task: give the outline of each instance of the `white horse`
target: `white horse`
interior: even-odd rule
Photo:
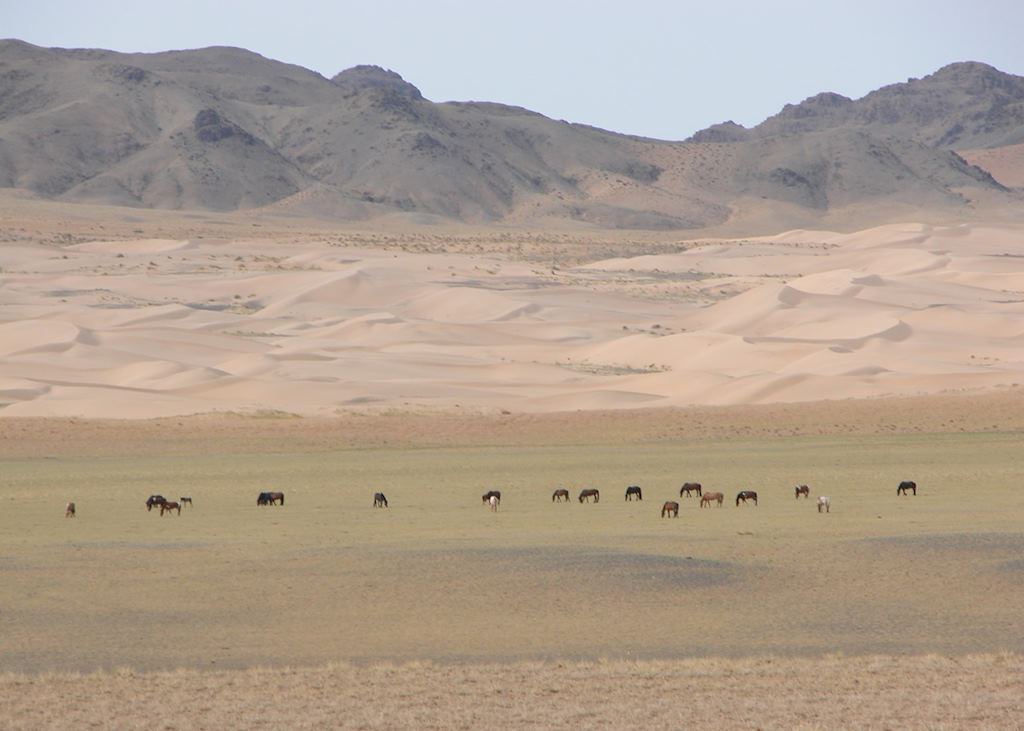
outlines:
[[[830,498],[826,496],[820,496],[817,501],[817,509],[819,513],[823,511],[830,512]]]
[[[488,501],[491,511],[497,511],[499,502],[497,496],[491,495]]]

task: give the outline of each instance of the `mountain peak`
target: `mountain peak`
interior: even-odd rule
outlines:
[[[368,89],[382,89],[413,100],[422,100],[423,96],[417,87],[406,81],[397,72],[374,65],[358,65],[340,72],[330,80],[336,85],[356,92]]]

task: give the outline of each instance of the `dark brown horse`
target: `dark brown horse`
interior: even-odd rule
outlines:
[[[741,500],[745,505],[748,500],[752,500],[755,506],[757,505],[757,494],[755,491],[745,490],[739,492],[736,497],[736,506],[739,506]]]
[[[65,517],[76,517],[76,507],[74,502],[67,502],[66,508]]]
[[[681,498],[685,492],[687,498],[691,497],[691,492],[695,491],[698,497],[702,496],[702,485],[699,483],[695,483],[687,482],[682,485],[679,494]]]
[[[585,489],[580,492],[578,499],[580,503],[589,502],[592,497],[594,503],[599,502],[600,496],[599,490],[595,489]]]
[[[163,496],[158,494],[154,494],[147,498],[146,503],[147,511],[151,511],[153,507],[158,506],[166,502],[166,498]]]
[[[671,517],[678,517],[679,506],[678,502],[668,501],[663,504],[661,512],[661,517],[664,518],[667,514]]]
[[[162,517],[165,512],[170,512],[176,510],[179,516],[181,512],[181,504],[178,502],[170,501],[166,501],[160,504],[160,514]]]
[[[712,502],[717,502],[718,506],[722,507],[724,499],[724,494],[720,492],[709,492],[702,495],[700,502],[700,507],[703,508],[706,504],[709,508]]]
[[[183,508],[186,505],[191,507],[193,504],[191,497],[186,496],[184,497],[180,497],[179,500]]]
[[[501,492],[496,490],[492,490],[487,492],[482,495],[482,504],[487,505],[490,503],[490,499],[492,496],[497,498],[498,502],[502,501],[501,500]]]
[[[638,500],[642,500],[642,492],[640,486],[630,486],[626,488],[625,495],[625,501],[631,501],[634,497]]]
[[[552,502],[568,502],[570,499],[569,490],[562,488],[554,490],[552,497]]]
[[[798,499],[802,494],[805,498],[809,498],[809,493],[810,491],[807,485],[794,486],[795,494],[795,498]]]
[[[374,500],[373,505],[375,508],[379,507],[384,508],[388,507],[388,502],[385,496],[382,492],[378,492],[374,494]]]
[[[897,495],[901,494],[905,495],[908,490],[912,491],[913,495],[917,496],[916,495],[916,482],[912,481],[901,481],[897,489]]]
[[[283,506],[284,502],[284,492],[262,492],[258,494],[257,505],[274,505],[279,504]]]

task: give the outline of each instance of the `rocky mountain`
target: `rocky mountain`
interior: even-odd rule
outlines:
[[[854,130],[912,140],[931,147],[950,149],[992,148],[1024,142],[1024,77],[1007,74],[983,63],[967,62],[948,65],[926,77],[886,86],[855,100],[830,92],[817,94],[797,104],[786,105],[780,112],[753,128],[747,129],[730,121],[696,133],[690,140],[708,142],[734,142],[778,136],[788,137],[834,129]]]
[[[149,54],[124,54],[100,50],[45,49],[10,39],[0,42],[0,187],[19,188],[49,199],[159,208],[230,210],[256,207],[354,220],[383,216],[536,224],[571,221],[611,228],[698,229],[723,226],[808,225],[847,210],[966,209],[979,201],[1016,202],[1016,194],[948,149],[954,138],[972,143],[1015,140],[1011,122],[1020,114],[1020,79],[975,64],[950,67],[911,85],[914,93],[881,89],[870,107],[887,120],[884,135],[857,102],[826,94],[785,110],[751,131],[729,123],[704,131],[685,144],[649,140],[550,119],[522,108],[483,102],[431,102],[396,72],[360,65],[330,78],[241,49],[220,47]],[[958,117],[943,100],[955,96],[964,112]]]

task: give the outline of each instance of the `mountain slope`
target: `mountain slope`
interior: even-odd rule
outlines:
[[[670,144],[557,121],[518,107],[476,102],[433,103],[396,73],[371,66],[355,67],[330,78],[241,49],[219,47],[148,54],[39,48],[19,41],[0,41],[0,186],[25,189],[45,198],[149,207],[230,210],[273,205],[276,209],[353,219],[387,215],[439,216],[460,221],[534,223],[574,221],[609,228],[691,229],[745,224],[751,210],[769,210],[793,226],[820,221],[842,206],[869,207],[879,201],[910,207],[958,209],[981,197],[1011,200],[1000,184],[947,151],[932,149],[929,143],[861,129],[813,127],[785,139],[732,126],[722,140]],[[717,144],[750,138],[742,144]]]

